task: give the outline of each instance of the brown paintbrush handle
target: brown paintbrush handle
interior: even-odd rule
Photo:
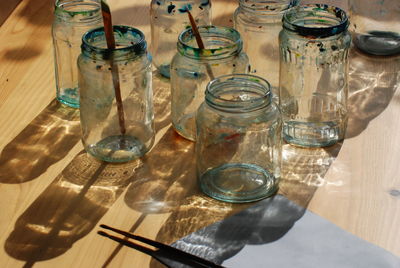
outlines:
[[[110,64],[113,84],[115,92],[115,96],[117,105],[118,116],[121,135],[125,135],[126,131],[125,124],[124,112],[121,94],[119,77],[119,73],[118,66],[114,62],[112,55],[110,59]],[[101,5],[104,27],[105,37],[106,35],[107,48],[112,51],[116,46],[113,32],[112,19],[110,9],[108,5],[102,0]]]
[[[196,39],[197,44],[200,50],[201,49],[205,49],[205,47],[200,34],[198,28],[192,15],[188,9],[187,11],[188,15],[191,26]],[[214,80],[215,77],[209,64],[205,63],[207,74],[209,75],[210,79],[210,80]]]

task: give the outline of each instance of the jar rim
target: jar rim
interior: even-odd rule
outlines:
[[[243,43],[239,32],[234,29],[229,27],[208,25],[198,26],[198,30],[202,38],[204,43],[206,42],[205,38],[211,37],[224,39],[229,42],[229,44],[215,48],[207,48],[202,49],[198,47],[196,42],[196,47],[188,43],[195,41],[195,35],[193,30],[191,27],[181,32],[178,38],[177,48],[179,53],[190,58],[198,59],[201,58],[223,58],[228,57],[232,55],[240,53],[242,49]]]
[[[286,11],[292,7],[298,5],[298,4],[300,0],[239,0],[239,6],[246,10],[251,12],[255,12],[264,14],[278,14],[282,13]]]
[[[238,113],[249,112],[259,110],[271,104],[272,100],[271,86],[268,81],[261,77],[249,74],[229,74],[220,76],[209,82],[206,87],[205,96],[205,102],[212,107],[219,110]],[[245,95],[247,96],[235,96],[235,93],[249,93],[253,96]],[[221,93],[228,93],[230,98],[223,97]]]
[[[347,30],[349,23],[348,15],[341,9],[337,7],[324,4],[310,4],[304,5],[296,6],[286,12],[283,16],[283,28],[287,30],[295,32],[302,36],[305,36],[313,38],[321,38],[336,35]]]
[[[82,43],[81,47],[82,53],[86,53],[90,55],[93,53],[101,55],[105,59],[109,59],[112,55],[114,59],[124,56],[134,57],[142,55],[147,52],[147,45],[144,34],[139,30],[130,26],[120,25],[113,25],[113,31],[116,41],[117,46],[118,44],[118,37],[129,35],[133,37],[129,40],[129,45],[125,45],[114,49],[110,49],[105,46],[100,47],[92,44],[96,41],[101,41],[103,45],[106,45],[106,39],[104,31],[104,27],[100,27],[92,29],[85,33],[82,37]]]
[[[56,0],[54,3],[55,12],[56,16],[60,16],[64,18],[73,18],[74,16],[81,15],[86,15],[89,17],[99,14],[100,14],[101,7],[100,5],[100,1],[96,0]],[[79,7],[79,9],[74,9],[74,7]],[[97,18],[101,19],[101,15]]]

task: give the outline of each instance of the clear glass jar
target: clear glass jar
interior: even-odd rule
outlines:
[[[278,37],[282,27],[282,19],[283,13],[292,7],[298,4],[299,0],[239,0],[239,6],[236,10],[233,17],[234,27],[240,33],[244,43],[244,50],[249,58],[251,69],[250,73],[260,76],[267,80],[271,84],[274,97],[278,101],[279,87],[279,42]]]
[[[348,72],[348,51],[351,41],[351,37],[347,30],[349,22],[346,13],[342,10],[336,7],[320,4],[297,6],[288,11],[283,18],[283,29],[279,35],[280,49],[280,105],[284,124],[283,129],[283,136],[286,141],[292,144],[308,147],[320,147],[332,145],[344,138],[347,122]]]
[[[242,41],[240,35],[236,30],[227,27],[205,26],[200,26],[199,31],[206,49],[199,49],[196,42],[195,37],[191,28],[186,30],[180,34],[177,47],[178,52],[173,59],[171,65],[171,104],[172,124],[176,131],[182,136],[190,140],[195,140],[195,114],[197,109],[204,99],[204,90],[208,82],[218,76],[226,74],[241,73],[246,73],[248,69],[248,57],[242,50]]]
[[[176,45],[179,34],[184,30],[190,27],[190,22],[186,10],[188,9],[194,18],[198,26],[211,24],[211,0],[152,0],[151,3],[150,13],[151,19],[151,50],[153,58],[153,64],[163,76],[170,77],[170,64],[172,59],[176,52]]]
[[[114,26],[114,34],[117,48],[113,50],[107,49],[104,31],[103,27],[94,29],[86,33],[82,39],[82,52],[78,59],[80,95],[80,112],[83,144],[86,151],[90,154],[99,159],[110,162],[125,162],[142,156],[150,149],[154,142],[153,103],[151,62],[144,35],[137,29],[126,26]],[[115,77],[119,77],[119,85],[122,107],[118,107],[117,98]],[[122,124],[120,114],[123,114]]]
[[[351,32],[353,33],[353,42],[358,48],[365,52],[376,55],[392,55],[400,53],[400,0],[370,0],[367,4],[365,0],[349,0],[351,28]]]
[[[281,137],[282,126],[279,108],[272,100],[269,83],[261,77],[243,74],[234,74],[219,77],[208,84],[206,91],[205,100],[198,110],[196,122],[197,128],[196,156],[197,168],[197,174],[200,186],[204,193],[216,199],[229,202],[249,202],[261,199],[276,193],[280,176],[281,154],[282,150]]]
[[[75,108],[79,108],[78,73],[76,61],[79,55],[82,35],[90,29],[102,26],[102,20],[101,9],[99,0],[56,0],[55,4],[54,17],[52,28],[52,32],[54,52],[55,73],[56,87],[56,98],[62,103]]]

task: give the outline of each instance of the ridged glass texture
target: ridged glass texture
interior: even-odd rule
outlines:
[[[294,7],[283,16],[283,29],[279,35],[280,49],[280,105],[284,123],[283,130],[283,136],[286,141],[292,144],[307,147],[320,147],[332,145],[344,138],[347,122],[348,69],[348,54],[351,38],[347,30],[348,24],[347,15],[341,9],[326,5],[317,4],[311,5]]]

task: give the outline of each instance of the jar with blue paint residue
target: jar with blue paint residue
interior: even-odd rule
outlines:
[[[80,113],[83,145],[87,152],[98,159],[109,162],[125,162],[142,156],[150,149],[154,142],[154,126],[151,62],[143,32],[128,26],[113,26],[115,41],[118,46],[114,49],[108,49],[103,27],[94,29],[86,33],[82,39],[82,52],[78,59],[80,95]]]
[[[200,26],[199,32],[204,44],[205,49],[200,49],[197,44],[195,36],[191,28],[184,31],[180,34],[177,49],[178,51],[172,61],[171,66],[171,102],[172,124],[176,131],[182,136],[190,140],[195,140],[195,114],[197,109],[204,99],[204,91],[208,82],[218,76],[226,74],[241,73],[246,73],[248,70],[248,57],[242,50],[242,41],[239,33],[232,28],[227,27],[207,26]]]
[[[190,23],[187,11],[188,9],[194,18],[197,25],[211,25],[211,0],[152,0],[151,3],[150,13],[151,21],[151,51],[153,58],[153,63],[161,74],[166,77],[170,77],[170,64],[172,59],[176,52],[176,45],[179,34],[184,30],[190,27]]]
[[[280,177],[282,146],[281,136],[282,124],[278,105],[273,102],[269,83],[260,77],[252,75],[240,74],[232,74],[218,77],[207,85],[204,102],[198,110],[196,121],[197,127],[196,150],[197,175],[202,192],[216,199],[234,203],[255,201],[273,195],[277,190]]]
[[[282,27],[282,18],[285,11],[298,4],[299,0],[239,0],[239,6],[235,11],[233,18],[235,28],[241,34],[244,44],[244,50],[249,58],[251,68],[250,73],[263,77],[271,84],[274,98],[277,102],[279,90],[279,42],[278,37]]]
[[[294,7],[283,15],[283,29],[279,35],[280,49],[280,105],[283,118],[283,136],[286,141],[295,145],[307,147],[320,147],[332,145],[344,139],[347,123],[348,71],[348,52],[351,41],[351,36],[347,30],[349,23],[346,13],[342,10],[336,7],[320,4],[314,4]]]
[[[76,64],[77,59],[80,53],[80,47],[83,34],[89,30],[103,25],[102,20],[100,2],[99,0],[55,0],[54,18],[52,26],[52,31],[54,54],[56,89],[56,98],[62,103],[74,108],[79,108],[78,70]]]
[[[353,42],[362,51],[370,54],[383,56],[390,55],[400,54],[400,0],[370,0],[367,4],[365,0],[349,0],[350,10],[351,31],[353,35]]]

